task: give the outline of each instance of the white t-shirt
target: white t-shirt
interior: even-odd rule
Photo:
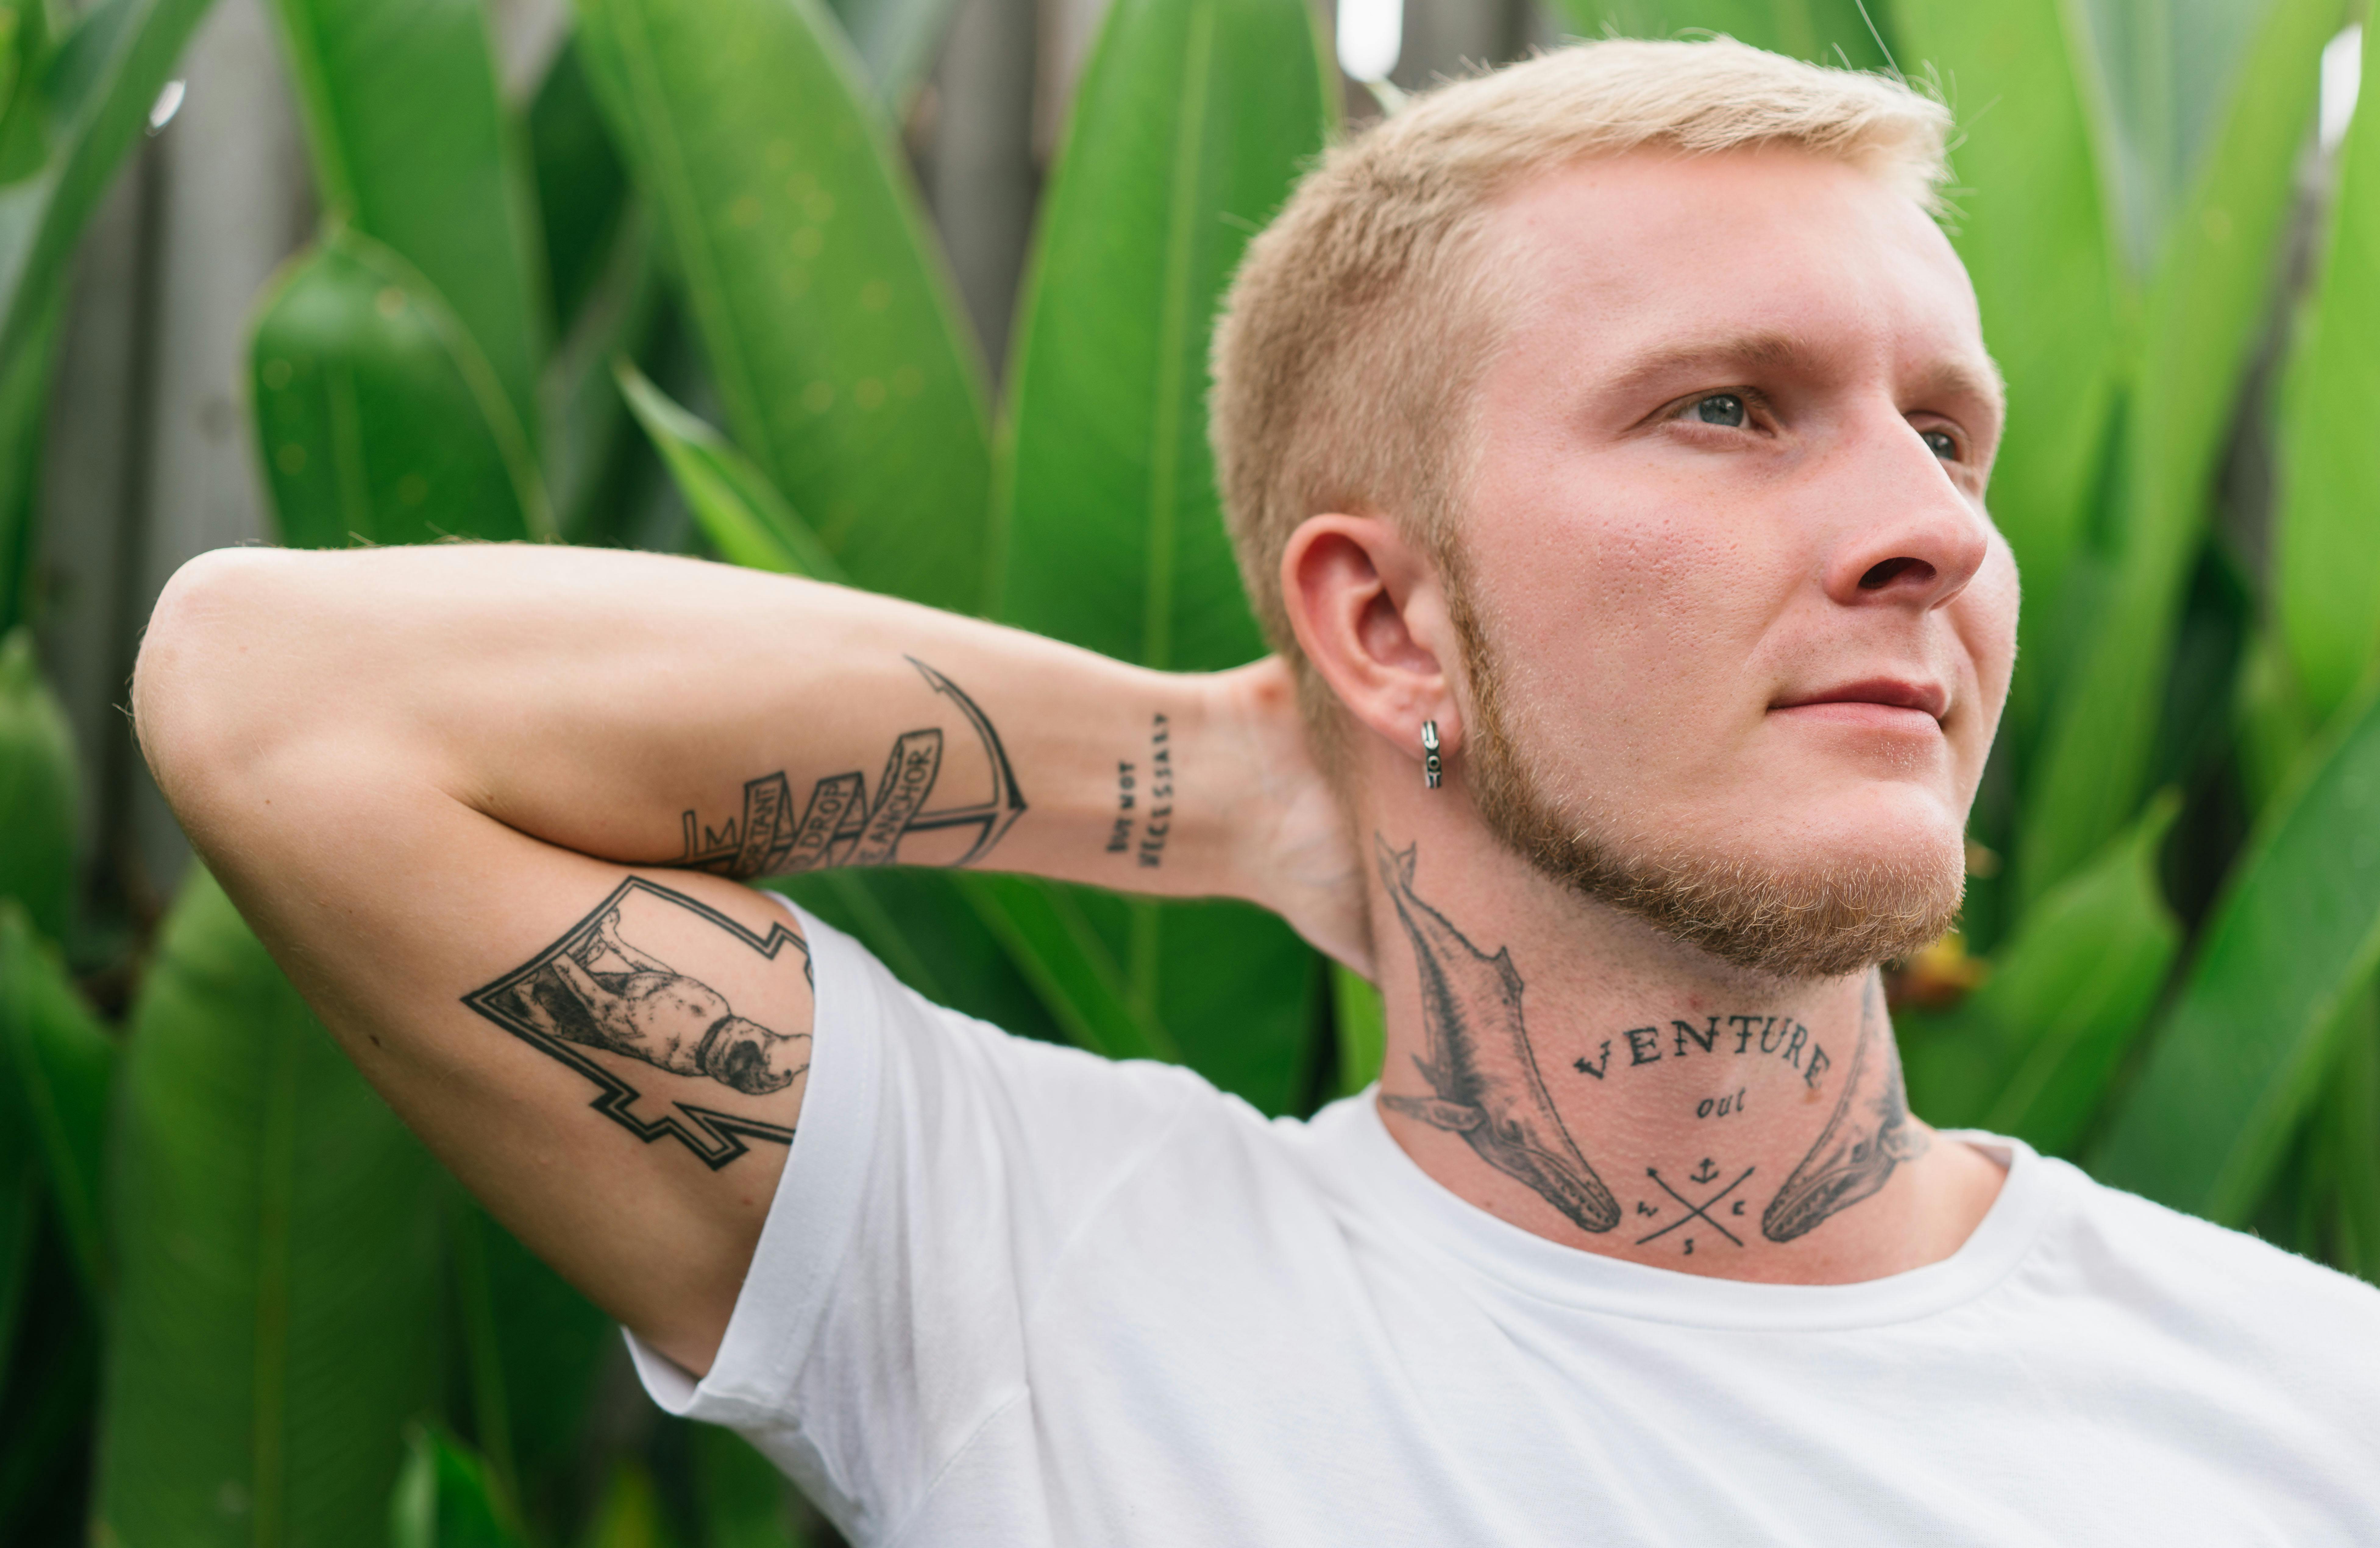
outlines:
[[[804,915],[818,990],[815,1058],[796,1140],[714,1368],[702,1382],[631,1339],[645,1385],[663,1409],[742,1431],[857,1544],[1295,1545],[1614,1544],[2309,1544],[2380,1542],[2380,1291],[2261,1243],[2106,1188],[2010,1139],[1964,1136],[2010,1172],[1987,1218],[1949,1260],[1849,1287],[1770,1286],[1687,1276],[1558,1246],[1471,1206],[1422,1173],[1387,1133],[1367,1094],[1304,1121],[1269,1120],[1186,1071],[1023,1041],[920,999],[847,937]]]

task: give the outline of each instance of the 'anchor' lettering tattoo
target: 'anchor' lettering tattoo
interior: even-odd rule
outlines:
[[[693,808],[682,813],[684,850],[674,865],[741,879],[838,867],[899,865],[903,839],[918,832],[974,828],[974,843],[948,865],[967,865],[991,849],[1026,809],[999,736],[985,713],[948,678],[915,658],[906,658],[935,692],[951,699],[982,744],[990,773],[990,794],[980,802],[930,809],[926,806],[942,770],[944,733],[932,726],[896,736],[871,802],[861,771],[841,773],[817,780],[798,820],[795,817],[789,779],[783,770],[746,782],[741,814],[715,828],[699,823]]]

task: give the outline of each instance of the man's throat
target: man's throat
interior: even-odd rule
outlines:
[[[1416,890],[1417,846],[1400,851],[1375,841],[1380,877],[1411,952],[1408,965],[1388,950],[1382,970],[1393,1000],[1400,971],[1418,991],[1418,1036],[1393,1036],[1379,1101],[1392,1133],[1427,1170],[1473,1202],[1528,1229],[1590,1251],[1694,1273],[1767,1280],[1838,1280],[1903,1266],[1886,1240],[1912,1200],[1869,1205],[1928,1146],[1927,1130],[1911,1119],[1879,981],[1841,986],[1835,1016],[1780,1007],[1679,1007],[1617,1016],[1557,1008],[1531,1025],[1528,976],[1507,944],[1487,950]]]

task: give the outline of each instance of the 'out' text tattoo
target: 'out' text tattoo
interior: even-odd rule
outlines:
[[[593,1107],[649,1143],[666,1136],[682,1142],[714,1170],[745,1153],[747,1138],[790,1143],[793,1129],[710,1105],[737,1096],[762,1097],[784,1090],[808,1070],[811,1039],[808,1034],[782,1034],[736,1014],[724,995],[678,966],[692,951],[714,958],[719,949],[747,949],[770,963],[790,944],[809,974],[808,949],[796,933],[780,923],[762,937],[720,912],[671,889],[631,877],[537,957],[463,998],[468,1007],[595,1082]],[[629,1078],[634,1070],[597,1055],[621,1055],[678,1080],[650,1081],[659,1111],[644,1117],[636,1109],[646,1091]],[[726,1090],[713,1097],[697,1080]]]
[[[901,733],[894,742],[871,800],[862,772],[854,770],[817,780],[798,818],[795,817],[790,782],[783,770],[746,782],[741,814],[716,828],[698,823],[695,809],[682,813],[684,850],[675,865],[741,878],[843,866],[877,866],[902,864],[901,843],[907,835],[936,830],[974,828],[974,841],[963,853],[943,863],[953,867],[968,865],[990,850],[1026,809],[1001,740],[984,711],[949,679],[915,658],[906,658],[935,692],[951,699],[980,742],[990,770],[990,794],[982,801],[936,808],[927,807],[943,767],[945,743],[941,728],[930,727]]]
[[[1923,1129],[1912,1129],[1899,1058],[1885,1010],[1880,979],[1871,976],[1863,1010],[1861,1033],[1850,1070],[1826,1128],[1762,1215],[1762,1234],[1772,1241],[1786,1242],[1804,1235],[1835,1214],[1875,1194],[1884,1187],[1896,1167],[1923,1154],[1928,1143]],[[1881,1077],[1855,1116],[1852,1107],[1863,1092],[1862,1078],[1881,1047]]]
[[[1614,1228],[1621,1216],[1617,1200],[1579,1150],[1547,1091],[1524,1027],[1521,1002],[1524,986],[1507,948],[1488,957],[1412,890],[1417,847],[1394,852],[1376,834],[1376,855],[1381,877],[1411,941],[1419,971],[1427,1056],[1413,1062],[1435,1095],[1427,1098],[1382,1094],[1381,1103],[1410,1119],[1461,1135],[1484,1161],[1529,1186],[1582,1230],[1598,1234]]]

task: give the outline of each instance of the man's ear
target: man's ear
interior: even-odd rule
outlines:
[[[1425,720],[1436,720],[1441,745],[1451,754],[1463,735],[1453,683],[1460,658],[1438,565],[1388,521],[1378,517],[1329,514],[1308,517],[1290,538],[1281,562],[1284,605],[1302,650],[1353,717],[1417,763],[1421,759],[1420,728]]]

